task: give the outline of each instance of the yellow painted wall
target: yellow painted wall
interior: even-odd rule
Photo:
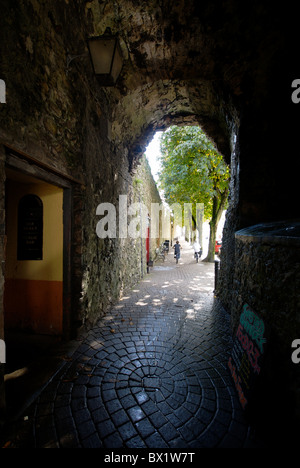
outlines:
[[[5,269],[6,267],[4,300],[5,326],[9,328],[27,328],[39,333],[61,334],[62,330],[63,304],[63,189],[38,181],[34,183],[26,178],[19,180],[7,179],[6,194],[6,227],[7,241]],[[20,199],[26,194],[33,194],[39,196],[43,203],[43,260],[17,260],[17,234],[18,204]]]
[[[8,180],[7,185],[6,197],[8,202],[6,208],[7,218],[6,222],[7,226],[7,238],[8,240],[6,252],[6,277],[10,278],[48,280],[62,281],[63,277],[63,213],[62,209],[63,195],[63,190],[59,188],[45,183],[35,184],[26,184],[14,181]],[[43,203],[43,217],[44,221],[43,232],[43,260],[35,260],[17,261],[17,232],[18,204],[20,199],[27,194],[33,194],[39,196]]]

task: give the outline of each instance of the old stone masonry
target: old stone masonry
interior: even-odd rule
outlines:
[[[232,345],[228,315],[218,304],[213,292],[214,284],[214,265],[202,262],[196,263],[191,248],[185,244],[178,265],[170,252],[164,262],[157,263],[136,287],[126,295],[119,302],[102,320],[79,341],[75,349],[64,360],[61,368],[26,412],[26,421],[22,421],[24,433],[12,441],[11,446],[73,448],[167,448],[240,447],[258,446],[253,433],[246,422],[227,368],[228,358]]]

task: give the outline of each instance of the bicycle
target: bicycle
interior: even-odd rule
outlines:
[[[202,250],[198,251],[200,252],[195,252],[194,255],[195,260],[196,258],[196,263],[198,263],[199,259],[200,259],[202,254]]]
[[[165,261],[166,250],[164,245],[163,244],[158,248],[156,250],[156,256],[155,260],[158,259],[163,259],[161,260]]]

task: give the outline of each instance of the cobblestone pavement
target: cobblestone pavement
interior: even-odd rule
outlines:
[[[191,249],[186,245],[177,266],[171,251],[164,262],[157,263],[136,287],[129,293],[91,330],[79,340],[73,352],[65,356],[63,364],[22,417],[19,427],[20,435],[9,439],[11,447],[108,448],[167,448],[252,447],[263,446],[254,439],[253,431],[247,425],[226,365],[232,344],[228,315],[219,305],[213,293],[214,283],[214,265],[201,262],[196,265]]]

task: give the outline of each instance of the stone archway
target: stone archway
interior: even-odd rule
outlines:
[[[1,103],[0,138],[2,142],[26,153],[64,175],[73,177],[79,181],[80,191],[74,210],[70,209],[69,220],[75,224],[81,245],[76,247],[75,273],[77,306],[74,321],[79,324],[94,320],[108,307],[120,288],[120,277],[126,270],[126,257],[119,254],[122,248],[116,241],[99,243],[95,231],[97,205],[101,202],[117,203],[119,195],[132,191],[132,170],[154,132],[173,124],[199,123],[222,153],[232,168],[230,206],[226,224],[221,275],[222,299],[227,308],[231,308],[234,271],[235,231],[262,221],[277,220],[298,216],[298,173],[292,169],[297,158],[299,110],[291,100],[291,83],[297,76],[294,49],[297,42],[297,17],[278,3],[254,1],[246,10],[240,1],[206,2],[184,0],[148,1],[122,0],[78,2],[53,2],[46,0],[41,6],[30,0],[13,9],[9,0],[2,1],[1,30],[6,40],[1,42],[2,72],[6,87],[5,103]],[[86,38],[103,34],[107,28],[119,36],[124,60],[121,76],[115,87],[102,87],[95,76],[87,53]],[[0,177],[4,185],[5,157],[1,152]],[[1,188],[0,212],[5,214],[5,198]],[[4,259],[4,232],[1,228],[1,260]],[[67,66],[69,52],[79,57]]]

